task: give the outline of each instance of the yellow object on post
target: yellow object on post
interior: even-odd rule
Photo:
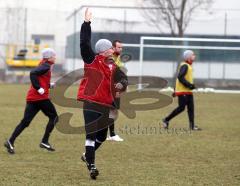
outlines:
[[[6,61],[7,66],[11,67],[24,68],[33,68],[39,65],[39,62],[41,58],[40,49],[41,49],[39,45],[28,45],[24,47],[25,46],[15,45],[8,45],[7,49],[6,58],[7,58]]]
[[[8,66],[15,67],[34,67],[38,66],[39,62],[39,60],[29,59],[22,60],[16,59],[7,59],[6,63],[7,63]]]

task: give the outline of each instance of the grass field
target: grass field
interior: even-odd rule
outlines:
[[[28,86],[26,85],[10,85],[0,84],[0,126],[1,124],[0,137],[1,146],[0,155],[0,185],[6,186],[11,185],[16,186],[21,185],[54,185],[58,186],[75,185],[181,185],[185,186],[192,185],[230,185],[228,186],[240,185],[240,95],[235,94],[195,94],[196,123],[203,129],[201,132],[190,132],[186,130],[188,126],[187,114],[184,112],[171,122],[170,127],[176,129],[168,132],[162,131],[159,125],[159,121],[176,106],[177,100],[169,106],[162,109],[152,111],[138,112],[136,119],[128,119],[124,115],[120,114],[116,127],[120,135],[124,138],[125,142],[105,142],[103,146],[97,151],[96,164],[100,172],[99,178],[95,181],[89,179],[88,171],[80,159],[81,155],[84,150],[84,135],[70,135],[60,133],[58,130],[54,130],[51,138],[51,142],[57,150],[53,154],[39,148],[39,143],[46,126],[47,120],[42,113],[39,113],[32,123],[17,140],[15,144],[16,155],[11,155],[7,154],[2,144],[9,136],[22,117],[25,105],[25,96]],[[79,126],[83,125],[82,111],[79,109],[72,109],[62,108],[57,106],[58,113],[62,113],[68,111],[73,112],[74,116],[71,122],[73,126]],[[75,97],[78,87],[74,87],[66,94]]]

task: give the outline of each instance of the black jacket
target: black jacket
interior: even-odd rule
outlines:
[[[30,73],[30,78],[32,85],[34,88],[34,89],[38,90],[40,88],[40,84],[38,78],[38,76],[40,76],[44,74],[50,70],[51,64],[47,63],[49,62],[45,62],[43,63],[37,67],[31,70]]]

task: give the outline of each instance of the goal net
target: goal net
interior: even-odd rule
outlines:
[[[142,36],[140,40],[140,44],[124,44],[126,52],[133,53],[133,60],[126,64],[129,76],[134,75],[139,77],[139,84],[142,84],[142,76],[154,76],[161,77],[172,80],[175,76],[178,65],[182,60],[182,54],[184,50],[189,49],[193,50],[196,55],[196,60],[194,63],[194,78],[200,80],[206,81],[215,80],[229,80],[236,81],[240,79],[240,70],[239,72],[240,64],[240,39],[195,38],[187,38],[165,37],[146,37]]]

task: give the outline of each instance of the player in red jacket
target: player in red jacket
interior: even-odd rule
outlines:
[[[78,94],[78,100],[83,101],[83,112],[85,124],[86,133],[85,152],[82,157],[82,159],[86,164],[90,174],[90,178],[94,179],[98,176],[99,172],[95,165],[95,152],[99,147],[106,139],[109,122],[109,110],[114,107],[114,103],[116,91],[115,89],[124,88],[125,81],[114,82],[115,73],[119,73],[118,69],[112,57],[113,52],[112,45],[110,41],[106,39],[99,39],[95,45],[95,54],[91,47],[91,28],[90,24],[91,14],[86,8],[85,14],[85,18],[84,22],[81,27],[80,36],[80,43],[81,55],[84,62],[84,76],[80,84]]]
[[[30,72],[31,87],[28,91],[26,99],[26,105],[23,119],[15,129],[11,136],[4,144],[10,154],[15,154],[14,147],[14,143],[16,139],[31,122],[36,115],[40,110],[50,119],[46,127],[45,133],[39,146],[46,149],[50,151],[56,151],[49,143],[49,137],[58,119],[57,113],[55,108],[49,98],[49,88],[54,85],[50,83],[51,77],[51,72],[52,66],[55,62],[56,58],[56,54],[54,50],[50,48],[45,48],[42,52],[42,59],[39,64],[39,66],[34,69]]]

